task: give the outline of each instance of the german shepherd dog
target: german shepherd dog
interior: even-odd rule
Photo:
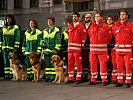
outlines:
[[[40,56],[42,55],[36,52],[31,52],[29,57],[30,61],[30,63],[32,66],[32,68],[34,72],[34,80],[31,81],[36,82],[40,80],[38,79],[40,79],[44,76],[45,72],[46,64],[44,60],[39,58],[42,57]]]
[[[13,79],[11,79],[16,81],[19,80],[27,80],[27,73],[26,66],[23,64],[22,63],[20,60],[20,59],[17,58],[17,53],[11,52],[10,52],[8,57],[10,62],[10,66],[12,70],[13,75]]]
[[[55,66],[54,67],[56,74],[56,76],[54,81],[51,82],[56,83],[60,83],[65,82],[65,84],[68,80],[68,72],[67,68],[64,72],[63,64],[64,66],[64,61],[62,60],[61,59],[58,55],[53,55],[51,59],[51,63]]]

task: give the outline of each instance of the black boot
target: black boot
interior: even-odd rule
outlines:
[[[65,83],[67,84],[71,84],[75,82],[73,80],[69,80]]]
[[[113,81],[110,83],[115,84],[117,83],[117,81]]]
[[[54,80],[54,79],[50,79],[49,82],[55,81]]]
[[[122,83],[118,83],[118,82],[114,85],[117,87],[122,87],[124,85]]]
[[[92,81],[91,82],[90,80],[89,85],[95,85],[96,83]]]
[[[83,82],[80,80],[78,80],[74,83],[77,84],[81,84]]]
[[[44,81],[47,82],[49,82],[50,79],[46,79],[45,77]]]
[[[131,86],[131,84],[129,83],[125,83],[126,88],[130,88]]]
[[[108,84],[108,82],[102,82],[102,86],[107,86]]]

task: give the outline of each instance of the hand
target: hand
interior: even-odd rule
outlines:
[[[3,51],[1,50],[0,50],[1,53]]]

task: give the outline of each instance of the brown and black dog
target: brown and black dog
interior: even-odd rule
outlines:
[[[66,68],[65,72],[63,68],[64,62],[65,61],[61,60],[61,58],[57,55],[53,55],[51,59],[51,63],[55,66],[54,67],[56,74],[56,76],[54,81],[51,82],[56,83],[60,83],[65,82],[65,84],[68,80],[68,71]]]
[[[8,58],[9,56],[10,66],[12,70],[13,75],[13,79],[11,79],[16,81],[19,80],[27,80],[27,73],[26,66],[25,65],[21,63],[20,59],[17,58],[17,54],[13,52],[10,52]]]
[[[34,80],[31,81],[35,82],[39,81],[39,79],[43,77],[45,73],[46,64],[44,60],[43,59],[39,59],[41,58],[41,54],[40,54],[36,52],[31,52],[29,57],[30,61],[30,63],[32,66],[32,68],[34,72]]]

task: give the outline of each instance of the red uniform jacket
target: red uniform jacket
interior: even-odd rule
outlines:
[[[99,54],[108,53],[108,51],[107,44],[112,40],[112,36],[111,29],[107,24],[106,25],[102,19],[97,26],[96,22],[94,22],[90,28],[89,27],[88,33],[90,40],[90,53],[95,54]]]
[[[116,54],[123,54],[127,53],[132,52],[132,48],[133,36],[133,27],[132,23],[127,20],[122,24],[121,25],[120,21],[119,19],[117,23],[116,21],[115,27],[113,28],[113,32],[115,39]]]
[[[68,52],[81,52],[82,47],[84,46],[85,40],[86,39],[84,27],[80,21],[79,24],[74,27],[73,22],[68,26],[67,32],[68,30]]]

